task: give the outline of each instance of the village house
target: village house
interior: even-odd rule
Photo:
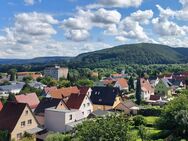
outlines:
[[[37,93],[25,93],[27,94],[15,95],[15,101],[19,103],[27,103],[29,107],[33,110],[37,107],[40,101],[39,100],[36,94]]]
[[[61,78],[65,78],[66,79],[68,75],[68,68],[61,68],[60,66],[56,66],[54,67],[49,67],[44,69],[44,74],[45,76],[49,76],[57,80],[59,80]]]
[[[23,81],[23,78],[27,77],[31,77],[34,81],[35,80],[40,77],[42,77],[42,74],[39,72],[18,72],[17,75],[17,80],[19,81]]]
[[[25,84],[24,82],[13,82],[9,85],[6,85],[0,86],[0,91],[1,91],[5,93],[11,93],[16,94],[20,93],[20,92]]]
[[[83,94],[71,94],[66,103],[67,107],[70,109],[76,109],[80,111],[81,111],[81,114],[82,112],[84,118],[86,118],[92,111],[93,113],[93,108],[92,103],[89,97],[87,96],[89,95]]]
[[[48,98],[43,98],[38,105],[34,111],[35,116],[38,121],[40,124],[41,125],[43,126],[44,124],[44,119],[45,109],[49,108],[60,109],[68,109],[68,108],[62,99]]]
[[[29,86],[34,88],[43,90],[45,87],[48,87],[40,82],[34,81],[33,81],[29,83]]]
[[[168,98],[168,97],[172,96],[172,88],[171,90],[172,83],[167,79],[164,78],[160,79],[158,83],[155,87],[155,94],[160,96],[164,98]]]
[[[129,89],[128,83],[126,79],[122,78],[118,78],[115,83],[114,86],[114,87],[118,87],[121,91],[128,91]]]
[[[58,89],[57,87],[48,87],[44,88],[42,95],[42,96],[56,98],[60,99],[69,97],[72,93],[78,93],[80,92],[78,88],[79,87],[74,86],[73,87],[61,88]]]
[[[137,114],[137,112],[139,109],[139,108],[135,103],[130,100],[126,100],[124,101],[123,101],[116,105],[114,108],[115,111],[123,111],[124,113],[129,115],[130,114]]]
[[[81,111],[73,109],[72,110],[66,109],[59,109],[49,108],[45,110],[45,128],[50,131],[57,132],[66,132],[72,130],[72,128],[76,126],[76,125],[81,123],[84,117]]]
[[[120,92],[119,88],[109,87],[94,87],[93,86],[92,91],[90,98],[93,105],[93,109],[94,111],[97,110],[108,110],[112,109],[122,101],[121,93]]]
[[[24,135],[26,133],[34,135],[38,132],[42,130],[42,129],[38,127],[39,125],[32,112],[28,105],[25,103],[7,102],[0,113],[0,130],[4,130],[8,131],[10,137],[9,140],[14,140],[16,141],[22,138]]]
[[[150,97],[150,95],[154,95],[154,89],[151,85],[147,79],[143,78],[140,79],[141,87],[141,96],[143,100],[148,100]]]

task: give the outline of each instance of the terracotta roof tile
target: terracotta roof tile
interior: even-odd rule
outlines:
[[[141,84],[141,88],[143,91],[147,91],[148,92],[149,90],[149,93],[154,93],[154,90],[148,80],[147,80],[143,78],[140,79]]]
[[[61,99],[69,96],[73,93],[80,93],[79,89],[75,86],[74,87],[62,88],[58,89],[53,87],[54,88],[45,88],[45,91],[50,95],[51,95],[52,98],[56,98]]]
[[[87,93],[90,88],[88,87],[80,87],[78,88],[80,92],[80,94],[87,94]]]
[[[119,84],[119,86],[120,84],[122,88],[127,88],[128,87],[128,83],[126,79],[122,78],[118,78],[120,79],[117,79],[117,81]]]
[[[40,101],[39,100],[36,94],[37,93],[30,93],[26,94],[16,95],[15,98],[18,103],[27,103],[31,109],[33,109],[37,107]]]

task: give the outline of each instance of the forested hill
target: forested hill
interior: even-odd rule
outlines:
[[[186,54],[185,55],[185,50],[188,51],[188,49],[183,47],[184,51],[182,51],[178,49],[163,45],[147,43],[141,43],[139,44],[122,45],[107,49],[105,49],[93,52],[81,54],[76,57],[71,61],[74,65],[90,67],[102,67],[111,65],[124,64],[167,64],[180,63],[184,63],[188,62],[188,58]]]

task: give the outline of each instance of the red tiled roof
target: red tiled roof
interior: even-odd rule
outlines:
[[[154,93],[154,90],[148,80],[147,80],[143,78],[140,79],[141,84],[141,88],[143,91],[147,91],[148,92],[149,90],[149,93]]]
[[[0,100],[0,112],[2,110],[3,106],[2,102]]]
[[[26,94],[16,95],[15,98],[18,103],[27,103],[31,109],[33,109],[37,107],[40,101],[39,100],[36,94],[37,93],[28,93],[30,94]]]
[[[66,103],[67,107],[71,109],[79,109],[86,95],[84,94],[71,94],[67,102]]]
[[[90,88],[88,87],[79,87],[78,89],[80,90],[80,94],[87,94],[87,93]]]
[[[126,79],[122,78],[118,78],[120,79],[117,79],[117,81],[119,84],[119,86],[120,84],[122,88],[127,88],[128,87],[128,83]]]
[[[70,96],[72,93],[80,93],[79,89],[77,89],[79,88],[75,86],[73,87],[63,88],[57,89],[56,87],[46,88],[44,90],[46,93],[50,94],[52,98],[55,98],[62,99],[62,98]]]

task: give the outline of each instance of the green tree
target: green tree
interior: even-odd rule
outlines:
[[[9,136],[8,131],[4,131],[0,130],[0,141],[9,141]]]
[[[129,88],[129,92],[131,90],[134,90],[134,80],[132,76],[131,76],[128,81]]]
[[[187,114],[188,108],[188,93],[186,92],[185,92],[178,97],[171,101],[163,108],[162,113],[158,122],[159,126],[161,129],[165,129],[173,131],[174,134],[178,136],[182,136],[188,138],[188,117],[187,119],[188,113]]]
[[[60,133],[55,133],[53,134],[49,134],[45,140],[46,141],[71,141],[71,136],[67,135],[64,135]]]
[[[112,116],[101,117],[94,120],[88,120],[79,125],[75,128],[74,137],[79,139],[81,141],[89,141],[87,140],[94,141],[100,141],[104,140],[113,141],[132,141],[133,139],[133,137],[130,132],[130,122],[128,118],[123,115],[110,115]]]
[[[148,132],[144,125],[140,125],[138,129],[138,134],[140,137],[142,141],[146,141],[149,140]]]
[[[136,94],[135,92],[136,102],[139,106],[141,102],[141,88],[140,77],[138,77],[136,85]]]
[[[92,80],[86,79],[80,79],[82,80],[78,80],[76,84],[78,86],[82,86],[93,87],[94,83]]]
[[[26,76],[28,77],[24,77],[23,80],[25,83],[28,83],[32,81],[34,79],[30,76]]]
[[[145,119],[142,115],[138,115],[133,118],[133,122],[134,126],[137,126],[146,125],[146,120]]]
[[[10,81],[16,81],[16,77],[17,71],[16,69],[10,69],[8,72],[10,76]]]

